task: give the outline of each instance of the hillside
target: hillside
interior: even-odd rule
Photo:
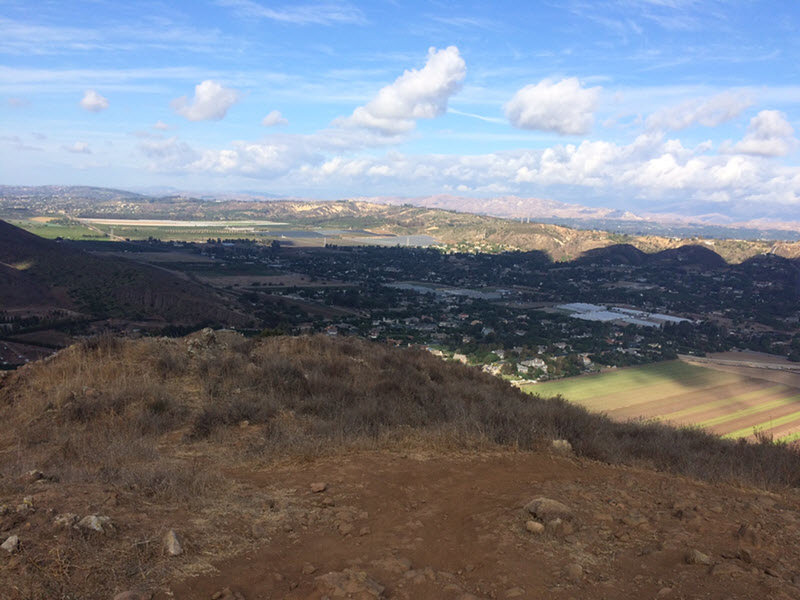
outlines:
[[[700,432],[638,423],[615,423],[560,401],[531,397],[476,369],[444,362],[423,351],[397,349],[353,339],[274,337],[250,341],[232,333],[207,330],[183,339],[89,340],[0,379],[0,497],[0,543],[10,539],[0,561],[4,600],[107,598],[128,589],[127,598],[227,599],[352,597],[413,599],[706,597],[711,598],[797,598],[799,498],[793,490],[800,482],[800,454],[768,443],[744,444],[725,441]]]
[[[180,323],[219,322],[243,325],[247,320],[245,316],[228,308],[223,298],[208,289],[163,270],[121,259],[94,256],[74,247],[67,241],[53,241],[40,238],[0,220],[0,296],[6,300],[8,308],[48,305],[77,310],[95,318],[117,317],[131,319],[151,319]]]
[[[756,240],[693,238],[615,234],[600,230],[578,229],[542,223],[531,223],[432,207],[421,207],[403,203],[381,204],[366,201],[262,200],[214,200],[180,196],[148,197],[119,191],[94,188],[5,188],[0,201],[0,213],[17,217],[39,215],[97,218],[132,218],[198,220],[265,220],[289,223],[294,227],[356,229],[401,235],[430,235],[445,244],[472,249],[540,250],[548,253],[554,261],[572,261],[588,251],[618,244],[628,244],[646,253],[654,253],[687,245],[704,246],[718,254],[728,263],[738,263],[769,251],[790,259],[800,258],[800,242],[775,242]],[[542,210],[558,211],[560,204],[544,203]],[[473,205],[456,206],[461,210],[473,209]]]

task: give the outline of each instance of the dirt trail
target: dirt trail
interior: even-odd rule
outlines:
[[[797,495],[782,496],[707,484],[645,470],[610,467],[579,459],[528,453],[408,456],[385,452],[351,455],[277,467],[262,471],[239,471],[230,474],[246,489],[269,490],[276,500],[263,507],[264,514],[279,511],[287,516],[280,527],[266,534],[259,550],[216,564],[216,573],[175,582],[155,599],[207,599],[226,588],[248,600],[345,598],[452,599],[498,598],[726,598],[800,598],[800,589],[791,582],[800,572],[800,549],[796,545],[800,521],[800,501]],[[526,520],[537,520],[522,507],[537,495],[563,502],[573,514],[539,534],[526,531]],[[336,588],[326,588],[321,577],[333,571],[335,579],[351,582],[350,595],[336,595]],[[686,553],[695,549],[708,557],[708,564],[687,564]],[[328,488],[319,494],[311,492],[311,482],[325,482]],[[230,522],[232,528],[257,525]]]

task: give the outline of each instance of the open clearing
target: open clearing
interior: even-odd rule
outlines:
[[[777,440],[790,441],[800,439],[800,380],[788,377],[776,382],[775,374],[765,370],[751,369],[741,372],[731,369],[719,370],[677,361],[658,363],[523,387],[525,391],[545,397],[559,395],[570,401],[618,420],[637,419],[652,419],[680,425],[698,426],[723,436],[734,438],[753,438],[756,431],[763,432]]]

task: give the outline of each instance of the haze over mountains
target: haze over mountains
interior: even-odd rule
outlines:
[[[785,213],[779,209],[766,209],[757,215],[750,213],[723,213],[720,206],[693,202],[660,211],[634,211],[598,206],[590,206],[547,199],[512,196],[481,198],[441,194],[427,197],[401,197],[379,196],[358,198],[366,201],[396,205],[405,203],[428,208],[437,208],[507,218],[521,218],[535,220],[558,221],[571,225],[580,226],[581,222],[589,223],[605,222],[613,226],[617,222],[637,222],[641,224],[669,225],[669,224],[747,228],[759,230],[796,231],[800,229],[800,222],[786,219]]]

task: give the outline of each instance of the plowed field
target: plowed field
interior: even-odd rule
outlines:
[[[545,397],[559,395],[570,401],[618,420],[635,419],[654,419],[680,425],[699,426],[726,437],[739,438],[752,438],[759,431],[773,436],[775,440],[793,441],[800,438],[800,386],[770,380],[772,373],[765,371],[763,378],[757,376],[759,369],[748,369],[746,373],[718,370],[689,364],[679,361],[669,361],[655,364],[566,379],[556,382],[527,386],[526,391]]]

